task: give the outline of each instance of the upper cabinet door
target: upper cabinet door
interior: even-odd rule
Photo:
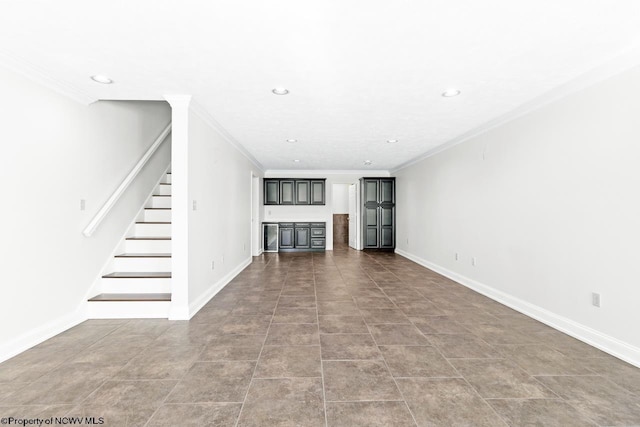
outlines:
[[[365,179],[364,181],[363,196],[362,194],[364,204],[371,203],[378,203],[378,196],[379,180],[375,179]]]
[[[294,198],[295,186],[293,180],[280,180],[280,205],[294,205]]]
[[[310,180],[295,180],[295,204],[298,205],[310,204]]]
[[[394,179],[380,179],[380,198],[379,203],[395,203],[394,190]]]
[[[311,184],[311,205],[325,205],[325,180],[312,180],[310,186]]]
[[[264,205],[279,205],[279,180],[264,179]]]

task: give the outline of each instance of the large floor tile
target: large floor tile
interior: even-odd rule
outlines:
[[[320,427],[325,426],[325,419],[322,386],[321,378],[288,378],[286,379],[254,379],[248,392],[246,401],[241,412],[238,426],[247,427],[293,427],[297,426]]]
[[[234,427],[236,423],[240,410],[242,404],[236,403],[201,403],[199,404],[166,404],[160,407],[149,421],[146,427],[172,427],[176,426],[195,427],[207,426],[212,427]]]
[[[319,345],[319,339],[318,324],[274,324],[270,327],[265,344],[268,345]]]
[[[391,372],[394,377],[458,377],[459,375],[451,365],[434,346],[379,346],[382,354]]]
[[[451,363],[457,370],[478,392],[483,398],[515,398],[538,399],[558,398],[555,394],[511,361],[503,359],[451,359]]]
[[[348,360],[371,359],[381,359],[381,354],[375,342],[370,334],[324,334],[320,336],[322,355],[322,360]]]
[[[461,378],[407,378],[398,380],[398,385],[412,412],[419,426],[476,426],[497,427],[506,425],[502,420],[482,398]]]
[[[355,427],[408,427],[416,425],[410,412],[404,401],[378,401],[376,402],[327,402],[327,425],[331,427],[340,427],[344,426]]]
[[[250,361],[230,362],[196,362],[187,374],[175,387],[167,399],[167,403],[194,403],[217,402],[243,402],[256,362]]]
[[[254,378],[300,377],[321,377],[320,346],[265,346],[260,356],[254,376]]]
[[[382,361],[323,361],[325,393],[327,401],[358,401],[381,400],[401,400],[402,398],[390,373]]]
[[[586,417],[566,402],[559,399],[516,399],[498,400],[492,399],[487,401],[499,415],[506,421],[508,425],[513,427],[526,426],[567,427],[594,427],[598,425]]]

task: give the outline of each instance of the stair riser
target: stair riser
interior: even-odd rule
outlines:
[[[102,293],[171,293],[171,278],[101,278],[101,283]]]
[[[135,224],[134,233],[134,237],[171,237],[171,224]]]
[[[125,243],[125,253],[171,253],[171,240],[127,240]]]
[[[149,207],[158,208],[170,208],[171,206],[171,197],[162,197],[152,196],[151,202],[151,206]]]
[[[156,190],[155,193],[155,194],[164,195],[171,195],[171,185],[159,185]]]
[[[150,210],[148,209],[144,211],[144,221],[149,222],[171,222],[171,210]]]
[[[127,257],[125,258],[114,258],[114,266],[113,271],[122,272],[167,272],[171,271],[171,258],[133,258]]]
[[[103,301],[97,302],[89,301],[87,313],[89,319],[111,319],[134,318],[169,318],[170,304],[172,304],[168,301],[140,302],[105,302]]]
[[[163,182],[167,183],[171,183],[172,182],[171,178],[172,176],[171,174],[167,174],[163,180]]]

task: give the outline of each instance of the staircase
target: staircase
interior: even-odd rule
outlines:
[[[168,318],[171,296],[171,175],[169,171],[157,186],[138,219],[129,231],[120,246],[121,250],[110,263],[109,273],[102,276],[100,284],[100,293],[88,300],[88,318]]]

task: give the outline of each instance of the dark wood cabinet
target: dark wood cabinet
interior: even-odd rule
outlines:
[[[264,179],[264,205],[279,205],[279,189],[280,185],[279,180],[275,179]]]
[[[325,205],[326,179],[269,178],[264,178],[264,205]]]
[[[295,197],[295,204],[298,205],[310,204],[310,181],[306,180],[296,180],[295,183],[296,194]]]
[[[286,223],[279,223],[280,236],[279,249],[284,252],[307,251],[324,251],[326,248],[326,223],[322,222],[318,223],[294,223],[290,222]]]
[[[395,178],[361,178],[362,205],[363,229],[363,249],[395,249]]]

